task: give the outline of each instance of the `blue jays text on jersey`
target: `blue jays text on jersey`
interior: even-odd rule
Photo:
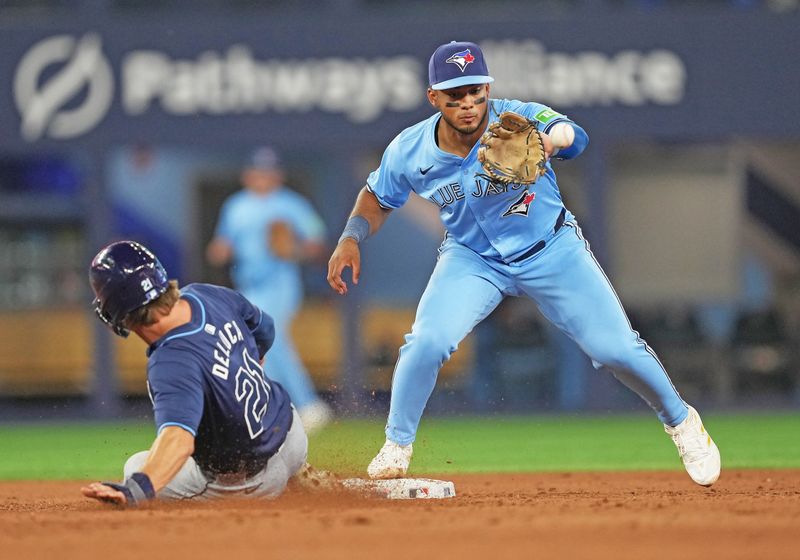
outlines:
[[[523,254],[536,242],[549,236],[564,208],[553,170],[548,161],[546,174],[533,185],[504,185],[493,182],[484,173],[477,156],[477,143],[465,158],[441,150],[436,144],[436,128],[440,115],[436,113],[428,119],[404,130],[390,144],[385,151],[379,168],[368,176],[367,186],[384,208],[395,209],[403,205],[412,190],[439,207],[441,219],[450,237],[482,256],[509,262]],[[513,111],[539,123],[540,130],[546,132],[557,122],[570,121],[567,117],[542,104],[500,99],[490,100],[489,122],[496,121],[501,112]]]
[[[154,407],[155,419],[158,431],[167,426],[178,426],[195,435],[194,458],[202,470],[211,474],[228,473],[254,473],[260,471],[281,446],[292,423],[292,413],[289,399],[282,386],[265,377],[260,361],[274,340],[273,320],[238,293],[230,289],[204,284],[191,284],[182,289],[181,296],[191,306],[191,320],[166,334],[148,348],[148,387]]]

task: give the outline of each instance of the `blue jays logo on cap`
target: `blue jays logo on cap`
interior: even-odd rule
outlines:
[[[445,63],[449,63],[456,64],[460,68],[463,73],[468,64],[474,62],[475,58],[471,53],[469,49],[464,50],[454,54],[447,59]]]
[[[494,79],[489,74],[482,50],[477,44],[469,42],[457,42],[453,41],[442,45],[436,49],[429,61],[429,83],[432,90],[443,90],[468,85],[491,83]]]

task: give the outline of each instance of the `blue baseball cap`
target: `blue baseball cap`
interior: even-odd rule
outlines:
[[[482,51],[477,44],[470,42],[459,42],[453,41],[437,48],[429,60],[429,82],[431,89],[442,90],[467,85],[491,83],[495,80],[488,75],[488,69]]]
[[[246,167],[265,171],[271,171],[281,169],[281,163],[279,154],[271,147],[267,146],[262,146],[255,149],[250,156],[246,163]]]

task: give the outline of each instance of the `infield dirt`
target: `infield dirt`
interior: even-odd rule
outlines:
[[[374,560],[455,558],[464,559],[592,558],[597,560],[629,558],[732,559],[779,559],[800,558],[800,470],[724,470],[720,481],[709,490],[695,485],[681,472],[511,474],[438,476],[455,481],[458,497],[446,500],[391,501],[340,493],[313,493],[295,488],[273,501],[229,501],[210,503],[157,503],[135,510],[120,510],[84,499],[77,491],[83,482],[0,482],[0,559],[128,558],[311,559]]]

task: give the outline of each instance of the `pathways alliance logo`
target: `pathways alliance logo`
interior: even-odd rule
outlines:
[[[21,118],[20,135],[28,142],[50,139],[72,139],[88,133],[106,117],[116,101],[123,116],[134,118],[155,110],[177,117],[250,115],[321,112],[339,114],[351,122],[359,124],[376,120],[386,111],[404,112],[416,109],[425,101],[422,66],[419,59],[406,55],[368,59],[337,56],[299,59],[276,57],[265,59],[256,58],[248,45],[237,43],[222,51],[202,49],[195,57],[175,58],[168,53],[150,48],[126,50],[116,59],[111,59],[103,52],[100,35],[91,31],[81,36],[59,35],[42,39],[23,54],[16,68],[13,85],[15,102]]]
[[[24,139],[31,142],[47,137],[55,139],[64,139],[76,137],[97,125],[106,114],[112,102],[114,90],[113,74],[107,58],[103,55],[100,36],[94,33],[88,33],[79,39],[66,35],[50,37],[34,45],[20,60],[14,79],[14,95],[16,104],[21,116],[21,134]]]

